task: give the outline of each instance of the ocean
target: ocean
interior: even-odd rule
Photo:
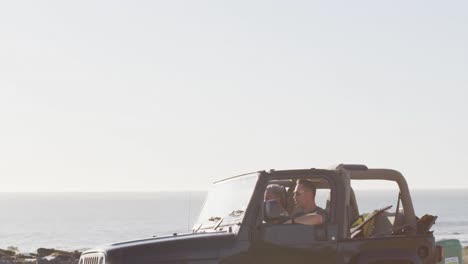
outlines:
[[[154,193],[0,193],[0,248],[5,249],[11,246],[17,247],[21,252],[35,252],[38,247],[54,248],[66,250],[84,250],[98,245],[159,235],[188,232],[197,218],[206,194],[205,192],[156,192]],[[439,216],[434,227],[436,239],[453,238],[459,239],[463,245],[468,246],[468,190],[413,190],[412,196],[417,216],[427,213]],[[389,203],[396,204],[396,197],[392,191],[371,191],[361,190],[358,196],[360,204],[360,211],[364,212],[383,207]],[[382,201],[379,205],[376,201]]]

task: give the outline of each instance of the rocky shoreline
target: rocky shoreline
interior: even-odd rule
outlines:
[[[16,252],[14,249],[0,249],[0,264],[29,264],[33,263],[38,264],[78,264],[79,258],[82,252],[76,251],[64,251],[60,250],[43,248],[39,248],[36,253],[32,253],[24,254]],[[463,252],[463,263],[468,264],[468,247],[464,247]]]
[[[76,264],[78,263],[81,252],[77,251],[72,252],[53,249],[40,248],[34,253],[28,253],[26,254],[17,252],[13,249],[0,249],[0,264],[29,264],[33,263],[38,264]]]

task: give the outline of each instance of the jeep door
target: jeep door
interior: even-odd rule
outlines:
[[[279,221],[265,221],[265,201],[258,215],[256,232],[252,242],[252,249],[255,263],[279,263],[283,264],[288,263],[319,263],[323,264],[332,263],[336,263],[337,249],[337,226],[332,214],[328,213],[328,218],[325,223],[317,225],[306,225],[288,222],[282,223]],[[289,204],[285,206],[292,216],[299,209],[291,204],[293,194],[297,179],[302,178],[306,178],[316,183],[317,187],[316,198],[317,205],[329,212],[333,211],[334,205],[332,200],[334,193],[330,179],[325,175],[316,175],[308,173],[296,173],[288,177],[266,181],[265,188],[262,192],[266,192],[267,186],[275,185],[279,185],[283,186],[287,202],[289,199]]]
[[[262,227],[261,233],[261,237],[255,245],[256,249],[255,255],[256,263],[324,263],[336,263],[336,255],[337,245],[336,241],[326,240],[326,233],[329,232],[326,225],[322,226],[312,226],[297,224],[269,226]]]

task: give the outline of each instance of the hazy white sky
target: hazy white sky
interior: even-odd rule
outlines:
[[[450,187],[468,187],[468,103],[468,1],[167,1],[1,1],[0,9],[0,191],[124,191],[205,188],[214,180],[241,173],[273,168],[277,169],[323,167],[343,162],[398,169],[406,175],[411,186],[421,188]]]

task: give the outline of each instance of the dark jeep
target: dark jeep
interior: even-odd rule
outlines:
[[[264,171],[232,177],[215,183],[208,195],[198,220],[191,233],[119,243],[86,251],[81,255],[80,264],[212,263],[366,263],[370,264],[401,263],[436,263],[440,258],[440,250],[436,247],[433,234],[429,230],[437,217],[426,215],[420,219],[416,217],[408,187],[404,177],[397,171],[386,169],[369,169],[363,165],[341,165],[329,170],[312,169],[273,171]],[[277,203],[263,200],[267,186],[274,184],[283,188],[287,211],[291,213],[294,209],[293,192],[297,179],[307,179],[313,182],[317,188],[316,199],[318,204],[324,208],[328,215],[326,223],[318,225],[287,224],[292,218],[279,213]],[[368,211],[366,215],[358,210],[357,191],[352,189],[352,182],[378,180],[395,186],[394,201],[396,205],[394,209],[385,205],[380,209]]]

